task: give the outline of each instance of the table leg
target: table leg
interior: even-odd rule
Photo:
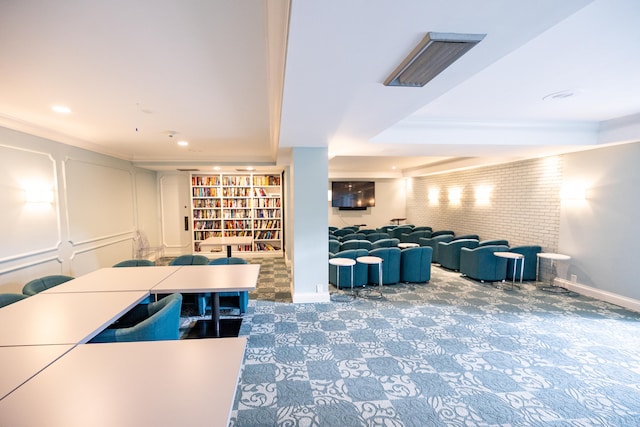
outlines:
[[[513,289],[515,285],[515,279],[516,273],[517,261],[519,260],[515,259],[514,260],[513,272],[512,277],[512,285],[511,289],[513,290]]]
[[[523,281],[524,265],[525,259],[523,256],[521,259],[521,272],[520,283],[522,286]]]
[[[228,245],[226,246],[227,250],[227,258],[230,258],[232,255],[232,245]]]
[[[352,265],[350,266],[351,270],[351,293],[352,297],[355,297],[354,288],[354,265]]]
[[[381,262],[377,265],[379,265],[379,289],[380,297],[384,296],[383,295],[382,289],[383,285],[383,277],[382,262]]]
[[[218,292],[212,292],[211,296],[212,304],[212,320],[214,328],[215,337],[220,337],[220,301]]]

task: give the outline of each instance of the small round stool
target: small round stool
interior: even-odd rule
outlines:
[[[355,299],[354,286],[354,266],[357,262],[355,260],[348,258],[330,258],[328,264],[335,265],[337,269],[337,274],[336,287],[339,291],[340,287],[340,267],[350,267],[350,272],[351,295],[339,294],[335,294],[331,296],[331,299],[335,301],[342,301],[344,296],[349,297],[347,300],[351,300]]]
[[[379,272],[379,286],[378,284],[379,295],[375,296],[375,298],[382,298],[383,294],[382,290],[383,286],[383,276],[382,267],[383,259],[379,257],[373,256],[364,256],[356,258],[356,261],[363,264],[374,265],[378,264]],[[372,297],[369,293],[367,297]]]

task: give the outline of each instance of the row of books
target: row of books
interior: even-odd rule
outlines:
[[[196,208],[219,208],[221,207],[221,203],[220,199],[206,198],[208,199],[193,199],[193,207]]]
[[[235,187],[230,187],[226,188],[226,187],[222,189],[222,193],[223,197],[250,197],[251,195],[251,189],[249,188]]]
[[[226,220],[225,222],[224,220],[224,226],[225,230],[246,229],[251,229],[251,221],[240,220],[240,221],[236,220],[230,221]]]
[[[194,230],[198,230],[209,229],[207,230],[216,229],[221,229],[222,225],[222,221],[194,221]]]
[[[280,237],[280,231],[278,230],[265,230],[261,231],[255,231],[254,236],[255,239],[279,239]]]
[[[267,210],[261,209],[256,209],[254,217],[259,218],[279,218],[280,216],[280,211],[278,210],[271,209]]]
[[[279,186],[281,181],[280,176],[276,175],[271,175],[267,176],[254,176],[253,179],[253,184],[255,185],[272,186]]]
[[[258,221],[254,221],[254,228],[259,229],[279,229],[280,227],[280,221],[278,220],[256,220]]]
[[[256,242],[255,244],[256,250],[267,251],[272,251],[281,250],[281,248],[279,247],[273,246],[272,244],[260,242]]]
[[[254,204],[257,203],[257,207],[267,207],[278,208],[282,205],[281,204],[280,198],[260,198],[254,200]]]
[[[193,187],[192,189],[192,193],[193,197],[218,197],[218,193],[217,188],[207,187]]]
[[[219,176],[194,176],[196,175],[192,176],[192,185],[195,186],[217,186],[220,184],[220,180]]]
[[[220,210],[210,209],[194,209],[193,212],[193,218],[196,219],[212,219],[221,218],[221,212]]]

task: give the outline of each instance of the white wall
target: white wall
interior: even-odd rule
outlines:
[[[132,257],[135,230],[140,227],[153,239],[158,233],[158,224],[155,220],[158,211],[155,173],[132,167],[132,163],[0,127],[0,234],[2,238],[0,245],[0,292],[19,292],[27,281],[47,274],[62,274],[78,276]],[[32,187],[47,190],[53,193],[53,203],[25,203],[25,190]]]
[[[381,179],[375,180],[375,206],[362,211],[341,210],[331,207],[331,202],[327,199],[329,225],[340,228],[349,225],[366,224],[366,228],[376,228],[390,223],[390,219],[406,217],[405,184],[406,180],[403,178],[398,179]],[[349,179],[334,179],[338,181],[351,180]],[[331,190],[331,180],[328,185],[328,190]]]

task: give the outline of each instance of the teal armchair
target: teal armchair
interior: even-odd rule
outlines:
[[[11,293],[2,293],[4,294],[0,294],[0,308],[6,306],[23,299],[28,298],[28,296],[23,294]]]
[[[535,281],[537,274],[537,254],[541,252],[542,250],[541,246],[535,245],[527,245],[510,248],[510,252],[518,253],[524,255],[524,265],[523,280],[528,281]],[[513,268],[514,260],[508,258],[507,267],[507,279],[510,280],[514,279]],[[516,269],[515,280],[520,280],[521,271],[520,267],[520,263],[519,261]]]
[[[433,249],[427,246],[422,247],[414,247],[401,250],[400,271],[400,281],[407,283],[425,283],[430,281],[431,273],[431,260]]]
[[[350,267],[340,267],[329,264],[329,282],[336,286],[339,289],[350,289],[351,285]],[[353,266],[354,270],[354,281],[353,286],[358,287],[365,286],[368,282],[368,269],[366,264],[357,263]],[[344,250],[334,254],[329,254],[329,258],[347,258],[355,260],[357,257],[366,256],[369,254],[369,250],[361,249]],[[340,273],[339,275],[340,283],[337,283],[338,277],[338,268],[340,268]]]
[[[371,250],[372,248],[372,243],[368,240],[349,240],[342,243],[341,243],[340,247],[340,251],[354,249],[360,249]]]
[[[145,341],[170,340],[179,340],[180,315],[182,302],[182,294],[176,293],[168,296],[157,302],[146,304],[141,304],[135,307],[123,316],[114,324],[100,333],[89,342],[93,343],[118,342]]]
[[[460,239],[456,240],[455,238],[449,242],[438,242],[438,261],[440,266],[450,270],[457,271],[460,269],[460,252],[462,248],[473,248],[478,247],[479,243],[477,239]]]
[[[450,242],[454,238],[453,234],[442,234],[444,235],[433,236],[433,234],[431,238],[418,238],[420,246],[428,246],[432,248],[432,263],[438,263],[438,250],[440,242]]]
[[[238,291],[234,292],[219,292],[220,304],[220,308],[235,308],[239,309],[240,314],[246,313],[248,305],[248,291]],[[225,258],[217,258],[212,260],[207,264],[212,265],[246,264],[248,263],[245,259],[237,257],[227,257]],[[197,302],[199,312],[201,316],[206,313],[206,309],[210,302],[211,294],[199,294]]]
[[[73,277],[64,275],[48,275],[31,281],[24,285],[22,292],[24,295],[31,296],[50,288],[57,286],[70,280],[74,279]]]
[[[382,269],[382,281],[383,285],[399,283],[400,279],[401,250],[396,247],[387,247],[370,250],[368,255],[383,258]],[[379,283],[379,266],[374,264],[370,264],[368,273],[368,282],[374,285]]]
[[[155,266],[155,262],[150,260],[144,259],[132,259],[128,260],[124,260],[112,266],[115,267],[129,267],[150,266]]]
[[[505,280],[507,268],[507,259],[495,256],[493,252],[506,252],[510,250],[507,246],[499,245],[475,247],[474,249],[462,248],[460,252],[460,273],[464,276],[484,282],[487,281],[492,282]]]

